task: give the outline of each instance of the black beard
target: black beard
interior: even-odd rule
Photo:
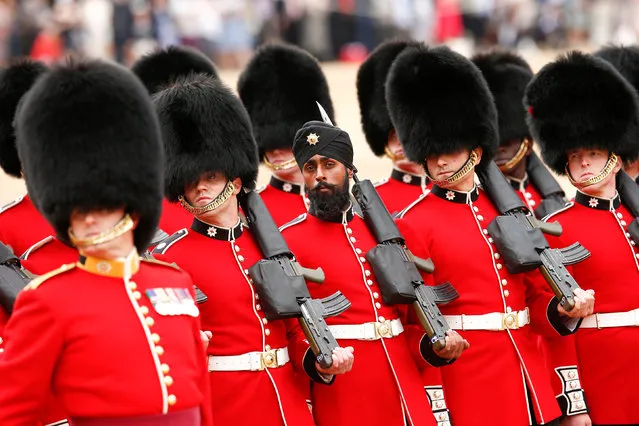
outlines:
[[[330,184],[323,182],[318,183],[313,189],[307,190],[308,197],[310,202],[309,212],[314,216],[320,219],[328,221],[341,221],[342,214],[348,205],[350,199],[348,175],[345,175],[345,179],[341,186]],[[331,192],[319,192],[320,188],[328,188]]]

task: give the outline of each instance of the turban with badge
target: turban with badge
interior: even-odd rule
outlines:
[[[293,153],[300,169],[309,159],[318,154],[322,156],[334,159],[342,163],[348,168],[354,170],[353,161],[353,147],[348,133],[339,128],[323,122],[317,121],[311,121],[304,124],[302,128],[298,130],[295,136],[293,147]]]

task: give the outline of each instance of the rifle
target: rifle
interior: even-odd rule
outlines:
[[[449,282],[436,286],[426,286],[418,270],[428,273],[435,271],[431,259],[424,260],[415,256],[409,251],[397,226],[370,180],[360,180],[354,175],[353,195],[361,208],[365,223],[378,244],[365,254],[379,283],[384,302],[388,304],[412,304],[423,327],[434,349],[440,350],[445,347],[446,333],[450,328],[437,306],[454,300],[460,296]]]
[[[253,191],[242,193],[239,200],[252,234],[265,257],[249,268],[249,275],[253,279],[267,319],[271,320],[297,317],[318,363],[324,368],[329,368],[332,364],[332,351],[339,346],[326,324],[325,318],[340,314],[352,305],[340,291],[323,299],[312,299],[306,284],[305,280],[322,283],[325,277],[321,268],[313,270],[302,267],[296,260],[272,218],[259,194]]]
[[[0,306],[6,311],[9,316],[12,314],[15,301],[20,291],[31,281],[32,277],[29,272],[22,268],[20,261],[13,252],[10,247],[0,242]]]
[[[617,190],[620,195],[621,201],[631,213],[634,219],[628,227],[627,230],[635,244],[639,244],[639,186],[623,169],[618,172],[616,179],[617,179]]]
[[[580,287],[564,266],[581,262],[590,256],[590,252],[577,242],[563,249],[551,249],[543,233],[558,236],[563,232],[559,222],[545,223],[535,218],[523,203],[494,162],[490,162],[486,167],[476,171],[487,195],[500,213],[489,225],[487,229],[503,257],[507,270],[514,274],[539,269],[564,309],[570,312],[574,307],[574,291]]]
[[[569,203],[565,197],[565,193],[552,175],[542,162],[536,153],[533,150],[527,160],[527,173],[534,187],[539,191],[542,198],[542,202],[534,211],[536,218],[542,218],[563,208]]]

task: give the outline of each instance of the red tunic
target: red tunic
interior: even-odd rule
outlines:
[[[163,199],[162,208],[162,212],[159,224],[159,228],[169,235],[171,235],[181,229],[189,227],[192,221],[192,215],[188,212],[178,203],[172,203],[165,199]]]
[[[395,337],[376,340],[363,340],[345,339],[339,340],[340,346],[354,346],[355,360],[352,371],[337,378],[332,386],[313,386],[311,393],[315,418],[317,425],[345,425],[390,426],[403,425],[406,417],[412,425],[435,425],[434,418],[419,375],[417,362],[425,364],[419,350],[423,331],[420,326],[404,323],[405,332]],[[403,318],[406,311],[384,304],[375,278],[364,257],[366,252],[377,244],[361,218],[352,215],[350,211],[343,216],[342,223],[320,220],[306,213],[283,228],[283,235],[302,266],[310,268],[321,267],[326,275],[323,284],[307,283],[311,294],[315,298],[323,298],[340,290],[353,305],[341,315],[325,319],[328,325],[354,325]]]
[[[404,173],[394,168],[390,177],[374,185],[376,189],[390,213],[397,214],[424,194],[428,192],[431,185],[430,181],[424,176],[416,176],[408,173]]]
[[[36,279],[19,295],[13,314],[6,327],[5,351],[0,359],[0,423],[4,426],[35,424],[41,416],[47,395],[53,392],[71,418],[116,418],[154,415],[201,407],[202,425],[210,425],[209,386],[206,381],[204,348],[201,341],[199,316],[193,302],[189,305],[187,295],[193,293],[193,284],[187,274],[170,265],[140,261],[133,255],[126,261],[103,261],[88,258],[84,263],[70,264]],[[152,302],[149,291],[171,288],[182,296],[169,298],[169,305]],[[161,314],[160,306],[183,310],[173,315]],[[131,271],[131,277],[126,279],[126,269]]]
[[[211,226],[201,234],[192,229],[180,231],[156,247],[152,254],[161,259],[176,263],[190,274],[196,284],[209,299],[200,305],[203,330],[210,330],[213,336],[208,348],[208,356],[231,356],[289,347],[292,361],[280,367],[258,371],[212,371],[210,375],[214,422],[219,425],[278,425],[301,426],[314,424],[302,392],[295,380],[293,365],[300,366],[308,344],[303,342],[304,336],[296,321],[267,321],[249,276],[247,269],[263,257],[251,233],[239,225],[234,228],[232,235],[229,229]],[[197,230],[204,223],[194,220],[194,226]]]
[[[549,221],[558,221],[564,229],[561,237],[553,238],[550,243],[555,247],[564,247],[577,241],[592,253],[589,258],[571,267],[573,275],[582,288],[595,290],[595,313],[624,312],[639,308],[639,249],[626,233],[627,226],[632,222],[633,218],[627,209],[619,203],[618,198],[612,203],[608,200],[587,196],[579,191],[574,202],[562,211],[548,217]],[[639,424],[639,406],[634,398],[635,380],[639,378],[639,371],[636,365],[636,355],[639,350],[639,327],[613,327],[609,328],[580,328],[575,336],[576,347],[581,376],[581,383],[586,393],[592,421],[596,424]],[[607,348],[618,348],[612,357]]]
[[[282,181],[272,176],[269,185],[258,191],[272,216],[277,226],[282,226],[307,211],[304,199],[303,186]]]
[[[44,218],[36,209],[27,194],[6,205],[0,209],[0,241],[12,248],[16,256],[20,256],[30,247],[43,239],[49,235],[55,235],[55,231]]]
[[[522,181],[507,177],[508,180],[511,184],[515,190],[518,195],[524,203],[530,210],[532,213],[539,206],[543,199],[539,192],[530,181],[526,178]]]
[[[409,247],[415,255],[422,257],[430,256],[435,265],[434,283],[450,282],[458,291],[461,297],[450,303],[439,307],[444,315],[478,315],[522,311],[529,307],[533,325],[548,333],[556,332],[546,319],[546,312],[551,313],[552,294],[522,274],[510,275],[500,260],[500,256],[485,228],[497,215],[497,211],[484,194],[476,189],[470,193],[450,192],[434,186],[430,193],[404,211],[403,216],[398,222]],[[457,426],[477,425],[478,419],[490,425],[518,426],[532,424],[533,413],[529,413],[528,396],[532,400],[536,418],[539,423],[546,423],[560,416],[560,411],[554,396],[543,361],[537,352],[536,337],[531,326],[525,326],[518,329],[458,331],[470,342],[470,347],[455,363],[440,369],[453,424]]]

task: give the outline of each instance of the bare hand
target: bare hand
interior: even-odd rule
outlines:
[[[574,292],[574,297],[575,305],[573,309],[569,312],[565,311],[561,305],[558,305],[558,312],[563,315],[573,318],[584,318],[592,314],[594,309],[594,304],[595,300],[594,295],[595,294],[594,290],[590,290],[576,289]]]
[[[316,367],[317,371],[321,373],[330,375],[343,374],[349,372],[352,368],[354,360],[354,347],[338,347],[333,350],[332,357],[332,365],[327,369],[323,369],[320,364],[316,362]]]
[[[200,330],[200,335],[206,349],[207,346],[208,348],[209,343],[212,338],[212,332],[207,330],[208,331],[204,331]]]
[[[560,425],[563,426],[592,426],[592,422],[588,414],[580,414],[572,416],[568,416],[561,420]]]
[[[465,339],[460,336],[455,330],[449,330],[446,334],[445,342],[445,347],[440,350],[434,349],[434,352],[440,357],[446,359],[455,359],[461,356],[462,352],[469,348],[470,346],[469,342]]]

